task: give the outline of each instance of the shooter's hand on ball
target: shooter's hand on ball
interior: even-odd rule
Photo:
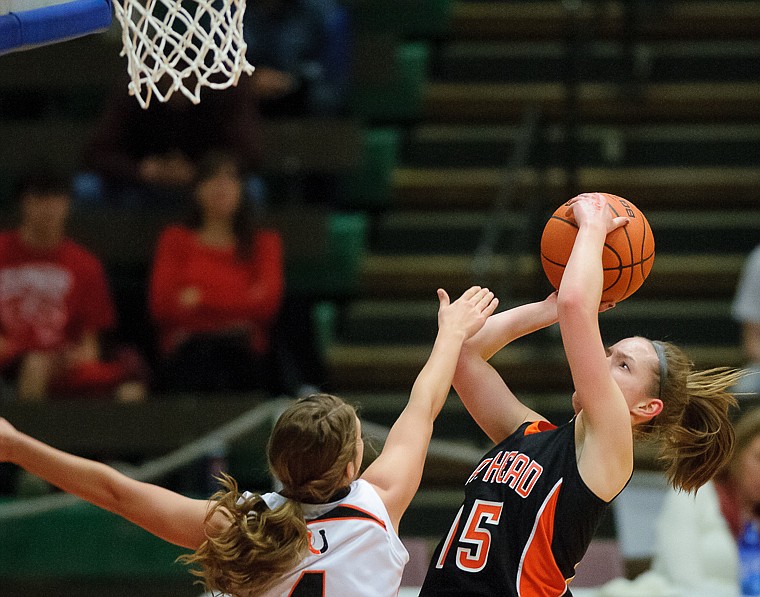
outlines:
[[[624,217],[613,217],[613,212],[608,207],[608,202],[602,193],[584,193],[569,200],[567,203],[568,208],[567,215],[572,214],[578,226],[599,224],[604,226],[607,234],[618,228],[628,224],[630,218]]]

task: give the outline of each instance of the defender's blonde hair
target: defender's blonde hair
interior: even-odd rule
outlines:
[[[301,503],[324,503],[339,490],[347,485],[346,472],[348,465],[357,458],[357,417],[354,409],[337,397],[325,394],[317,394],[296,401],[281,416],[275,425],[269,441],[268,455],[271,472],[284,484],[280,494],[288,498],[281,506],[270,509],[259,494],[243,500],[234,479],[226,475],[220,480],[223,488],[211,498],[216,502],[207,515],[207,520],[218,511],[230,522],[228,528],[220,534],[209,537],[195,553],[178,558],[182,563],[199,565],[201,569],[191,569],[191,573],[201,578],[206,590],[223,593],[256,595],[268,589],[304,557],[308,549],[308,536]]]

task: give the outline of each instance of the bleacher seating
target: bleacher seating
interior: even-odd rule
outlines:
[[[623,2],[582,3],[577,17],[590,41],[584,45],[579,69],[578,188],[610,191],[633,199],[650,217],[657,244],[656,266],[640,292],[608,317],[610,334],[630,333],[634,328],[696,346],[699,364],[739,364],[738,331],[727,310],[743,257],[758,241],[758,186],[760,171],[752,158],[760,144],[757,119],[760,88],[754,69],[760,48],[751,36],[758,31],[756,3],[668,2],[639,9],[656,12],[659,19],[640,19],[635,53],[647,66],[640,93],[631,93],[622,36],[626,16]],[[344,312],[343,337],[331,350],[336,387],[349,389],[362,378],[402,389],[426,356],[422,346],[434,335],[435,289],[439,284],[458,292],[472,281],[471,259],[503,179],[503,168],[514,146],[517,122],[528,101],[537,103],[545,120],[540,148],[517,177],[514,211],[505,215],[505,231],[491,267],[492,279],[509,272],[515,300],[527,298],[542,287],[536,236],[510,261],[503,255],[516,233],[529,234],[526,208],[548,212],[567,197],[569,181],[564,165],[564,44],[571,18],[560,2],[498,2],[462,0],[453,4],[451,34],[433,50],[422,121],[405,126],[392,197],[386,212],[377,216],[362,274],[362,299]],[[383,374],[385,358],[399,382]]]
[[[0,223],[6,226],[12,222],[11,196],[16,181],[35,159],[72,173],[82,170],[81,155],[103,105],[116,82],[124,79],[126,61],[119,56],[120,40],[111,32],[0,57],[0,134],[5,142],[0,147]],[[261,174],[264,178],[301,176],[316,173],[345,177],[347,188],[355,189],[360,201],[385,201],[389,194],[395,138],[365,130],[356,116],[326,117],[316,116],[262,121],[258,131],[262,152]],[[290,293],[323,301],[337,300],[353,292],[358,284],[358,273],[367,234],[366,216],[353,205],[332,214],[325,208],[312,207],[291,211],[292,206],[280,201],[266,219],[285,236],[287,287]],[[122,325],[119,334],[150,352],[152,337],[145,307],[147,278],[156,238],[162,227],[183,214],[147,209],[140,213],[102,207],[89,196],[71,216],[70,234],[95,252],[106,264]],[[391,157],[378,161],[375,156],[384,152]]]

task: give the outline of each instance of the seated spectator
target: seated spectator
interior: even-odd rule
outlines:
[[[53,396],[113,395],[119,401],[141,401],[145,394],[145,373],[139,358],[132,352],[122,351],[116,360],[107,362],[102,359],[101,333],[114,326],[115,314],[104,270],[97,258],[64,234],[70,205],[69,180],[48,172],[30,176],[22,182],[18,196],[20,207],[20,223],[17,229],[0,233],[0,374],[16,386],[16,394],[20,400],[37,401]]]
[[[263,115],[269,117],[307,115],[332,115],[340,113],[346,108],[348,90],[349,44],[345,13],[335,0],[260,0],[249,5],[245,14],[244,21],[248,60],[256,69],[251,79]]]
[[[674,594],[674,590],[689,591],[682,594],[709,597],[733,597],[738,595],[738,565],[737,540],[745,522],[758,517],[757,506],[760,502],[760,409],[756,408],[742,416],[736,426],[736,443],[732,458],[724,469],[694,495],[671,490],[666,497],[657,522],[657,535],[652,569],[628,583],[621,579],[610,582],[600,593],[601,597],[622,597],[630,595],[646,595]]]
[[[250,80],[262,116],[269,119],[315,116],[336,116],[347,112],[351,46],[347,12],[336,0],[263,0],[248,4],[244,18],[244,30],[247,47],[247,59],[256,68]],[[340,204],[344,192],[342,179],[334,173],[314,172],[298,169],[296,158],[294,171],[284,176],[268,176],[265,183],[268,204],[289,203],[303,203],[335,206]]]
[[[279,313],[284,289],[283,247],[279,233],[271,230],[256,229],[243,198],[243,185],[237,160],[228,154],[210,153],[199,165],[196,176],[192,214],[186,224],[167,227],[159,237],[150,284],[150,309],[157,326],[162,359],[160,372],[165,389],[176,391],[245,391],[261,389],[275,392],[271,371],[270,331]]]
[[[746,393],[760,395],[760,244],[750,254],[745,263],[741,277],[738,284],[732,307],[733,317],[741,324],[742,332],[742,345],[750,373],[735,388],[736,393]]]
[[[222,90],[204,89],[201,102],[196,106],[180,92],[173,93],[167,102],[154,101],[146,111],[125,92],[126,84],[120,83],[109,101],[83,157],[84,165],[100,178],[103,188],[94,192],[96,198],[111,205],[133,207],[175,207],[185,203],[197,173],[198,161],[211,150],[223,150],[234,154],[246,174],[255,170],[259,161],[257,110],[251,86],[242,81],[238,86]]]

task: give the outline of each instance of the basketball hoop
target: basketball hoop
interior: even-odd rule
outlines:
[[[195,104],[200,103],[200,89],[205,86],[215,89],[223,89],[237,84],[241,73],[251,74],[254,68],[245,60],[246,46],[243,36],[243,16],[245,9],[245,0],[113,0],[115,14],[122,27],[123,54],[129,59],[127,67],[130,78],[129,92],[136,97],[142,108],[147,108],[153,96],[164,103],[178,90]]]

